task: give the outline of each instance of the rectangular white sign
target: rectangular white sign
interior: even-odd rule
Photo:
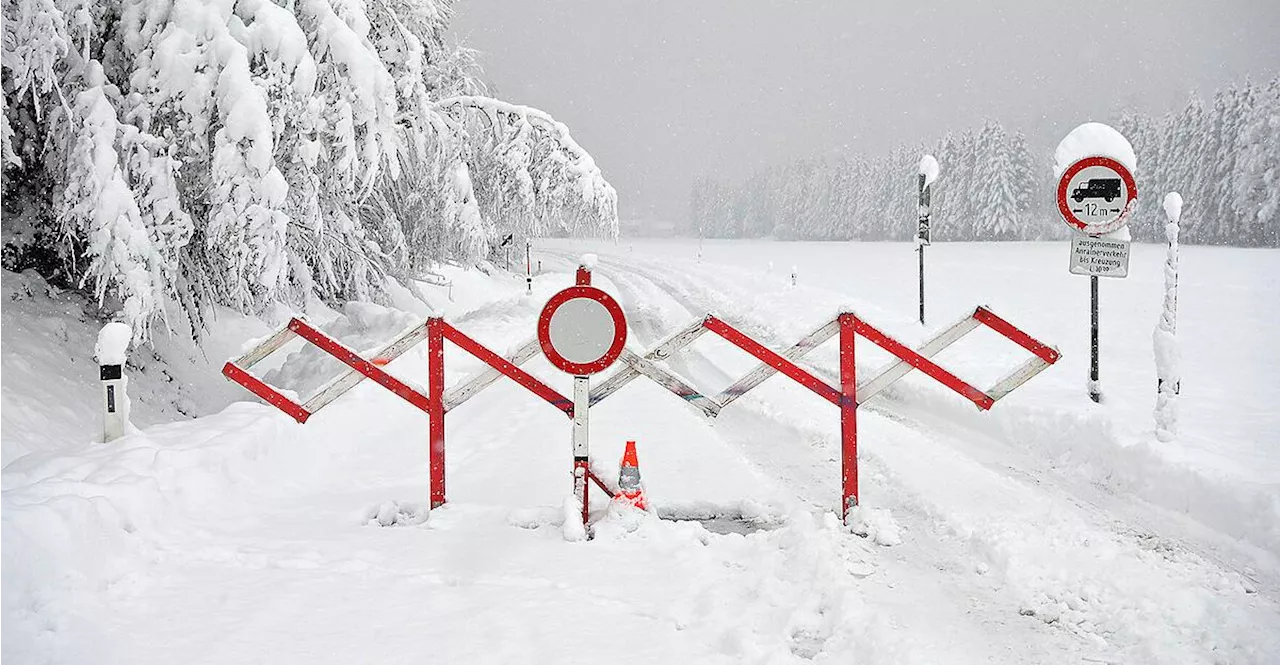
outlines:
[[[1122,278],[1127,276],[1131,243],[1124,241],[1099,238],[1076,234],[1072,237],[1069,271],[1074,274]]]

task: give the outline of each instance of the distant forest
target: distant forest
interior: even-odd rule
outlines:
[[[1023,135],[1006,131],[997,121],[987,121],[980,129],[948,135],[934,145],[902,146],[885,155],[800,160],[766,168],[735,184],[699,177],[692,186],[688,227],[676,229],[682,235],[727,238],[772,236],[784,240],[909,240],[915,231],[918,162],[925,152],[936,156],[942,173],[933,186],[933,239],[944,241],[1036,240],[1066,237],[1067,230],[1053,208],[1054,185],[1051,154],[1033,155]],[[1160,201],[1166,192],[1179,191],[1185,200],[1180,239],[1188,243],[1280,247],[1280,80],[1279,76],[1263,86],[1248,83],[1218,92],[1210,103],[1193,96],[1181,111],[1160,117],[1127,112],[1111,123],[1129,139],[1138,155],[1138,206],[1130,226],[1136,241],[1163,239]]]

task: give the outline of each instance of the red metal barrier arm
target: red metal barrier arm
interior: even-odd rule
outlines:
[[[972,317],[1017,344],[1049,364],[1055,363],[1060,357],[1060,352],[1040,342],[983,306],[978,306]]]
[[[532,375],[480,344],[446,322],[442,322],[443,336],[450,341],[543,399],[570,417],[573,417],[573,402]]]
[[[299,423],[305,423],[311,413],[301,406],[283,395],[277,390],[238,366],[231,362],[227,362],[221,372],[229,379],[241,385],[259,397],[287,414]]]
[[[982,391],[971,385],[862,320],[854,317],[854,328],[857,333],[948,387],[974,402],[980,409],[989,410],[994,404],[994,399]]]
[[[842,395],[839,391],[777,353],[765,347],[738,330],[712,315],[707,317],[703,324],[709,330],[719,335],[731,343],[801,384],[835,405],[840,406],[842,402]]]
[[[294,318],[289,322],[289,328],[302,337],[345,364],[381,385],[425,412],[430,412],[430,401],[428,397],[415,390],[358,355],[344,345],[330,338],[300,319]]]

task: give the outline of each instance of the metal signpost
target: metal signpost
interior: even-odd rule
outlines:
[[[1123,229],[1127,223],[1137,197],[1137,187],[1131,172],[1116,159],[1095,156],[1078,160],[1066,168],[1059,181],[1057,192],[1058,209],[1065,222],[1074,229],[1069,266],[1070,273],[1090,276],[1091,303],[1089,396],[1095,403],[1101,400],[1099,361],[1099,295],[1098,280],[1099,276],[1123,278],[1127,276],[1130,246],[1128,241],[1100,237]]]
[[[591,272],[580,266],[576,275],[576,284],[557,293],[546,303],[538,319],[537,336],[542,351],[552,365],[574,377],[572,442],[574,493],[582,508],[583,524],[587,523],[589,509],[588,478],[590,474],[589,453],[589,421],[590,393],[589,376],[605,370],[615,362],[623,352],[626,340],[626,323],[622,309],[611,296],[590,284]]]
[[[925,320],[925,247],[931,244],[930,218],[931,214],[931,189],[932,179],[937,176],[938,166],[936,159],[930,155],[925,155],[921,160],[918,171],[918,212],[916,242],[918,257],[919,295],[918,299],[919,321],[922,325]]]

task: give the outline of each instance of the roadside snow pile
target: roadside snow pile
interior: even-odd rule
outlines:
[[[873,508],[858,506],[850,510],[848,517],[849,528],[853,533],[867,538],[878,545],[887,546],[895,546],[902,544],[901,528],[891,515],[889,511],[882,508]]]
[[[409,329],[422,324],[424,318],[414,314],[370,303],[349,302],[342,306],[341,315],[329,322],[316,327],[363,357],[370,357],[375,350]],[[265,374],[264,379],[270,384],[306,396],[349,368],[326,352],[309,343],[301,343],[299,349],[287,355],[279,367]],[[424,353],[420,347],[416,352]]]
[[[3,417],[3,464],[7,464],[24,455],[77,451],[101,438],[102,399],[95,348],[103,326],[96,303],[80,294],[55,288],[33,271],[21,273],[2,271],[3,305],[1,312],[3,382],[0,388]],[[197,350],[186,327],[152,331],[152,341],[122,356],[121,341],[128,342],[118,324],[108,324],[111,338],[105,357],[125,365],[132,422],[140,428],[212,413],[245,396],[243,390],[222,378],[218,372],[221,362],[236,351],[244,339],[261,335],[269,328],[263,322],[218,308],[214,326],[202,338],[202,348]]]

